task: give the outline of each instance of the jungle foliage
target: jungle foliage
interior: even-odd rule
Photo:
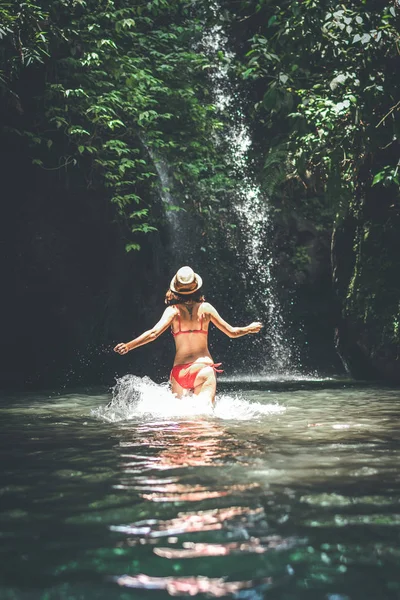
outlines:
[[[390,194],[398,193],[400,183],[399,164],[400,56],[399,17],[395,2],[370,0],[345,2],[306,0],[274,3],[269,0],[249,0],[242,2],[236,18],[239,24],[246,23],[247,30],[242,49],[244,56],[241,76],[252,90],[251,121],[257,124],[258,149],[262,148],[264,159],[262,174],[265,189],[270,195],[288,200],[291,206],[311,217],[317,208],[322,221],[325,213],[328,218],[347,211],[360,186],[386,188]]]
[[[40,168],[70,170],[76,166],[84,171],[88,186],[107,187],[110,198],[135,233],[152,231],[157,211],[151,211],[157,179],[157,158],[168,162],[176,186],[183,183],[182,199],[190,197],[198,210],[208,213],[210,198],[229,185],[229,162],[225,161],[216,140],[223,123],[214,103],[212,74],[225,60],[228,74],[241,80],[242,107],[255,139],[255,164],[260,164],[259,176],[266,192],[281,206],[295,207],[309,218],[318,210],[321,228],[329,227],[335,214],[346,211],[360,185],[398,189],[400,184],[398,154],[399,118],[399,19],[393,0],[338,3],[333,0],[284,1],[277,5],[269,0],[243,0],[222,4],[219,11],[209,2],[154,0],[145,3],[125,0],[29,0],[2,3],[0,10],[1,62],[0,82],[3,99],[19,116],[30,110],[30,119],[12,119],[14,132],[26,136],[32,146],[32,158]],[[227,58],[220,47],[211,55],[201,44],[203,32],[217,22],[223,23],[236,54]],[[29,80],[22,73],[29,68]]]
[[[157,175],[157,162],[162,159],[168,164],[177,188],[183,183],[182,200],[189,197],[196,204],[196,188],[212,193],[213,183],[226,169],[213,140],[220,124],[213,102],[208,75],[212,65],[200,45],[203,28],[215,18],[205,3],[199,2],[195,8],[190,0],[154,0],[145,3],[126,0],[29,0],[25,2],[4,2],[0,10],[0,26],[3,99],[13,114],[12,124],[3,124],[7,129],[26,138],[32,148],[32,160],[39,168],[59,170],[70,173],[76,168],[83,172],[88,187],[106,188],[111,200],[134,234],[146,233],[154,229],[157,221],[156,191],[160,185]],[[137,235],[127,245],[127,250],[140,248]],[[166,210],[177,210],[179,206],[168,204]]]
[[[334,229],[333,264],[334,287],[340,302],[341,321],[340,330],[347,357],[361,347],[367,364],[373,364],[393,378],[398,370],[400,287],[396,274],[400,267],[399,240],[400,226],[400,119],[400,23],[398,2],[367,0],[342,3],[330,0],[283,1],[277,4],[267,0],[249,0],[238,5],[236,36],[245,22],[247,28],[239,49],[243,58],[239,73],[250,96],[249,103],[250,124],[255,124],[256,155],[261,156],[259,171],[263,187],[275,203],[277,211],[299,214],[328,236]]]

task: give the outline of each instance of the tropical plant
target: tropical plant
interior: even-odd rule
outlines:
[[[33,162],[41,169],[58,169],[71,173],[74,168],[84,170],[87,186],[108,190],[111,201],[134,234],[149,233],[157,225],[156,190],[160,185],[157,175],[157,164],[160,159],[169,164],[178,201],[167,209],[174,210],[186,197],[196,206],[196,190],[199,186],[212,194],[224,166],[214,142],[215,133],[221,125],[213,102],[208,71],[211,67],[209,58],[199,44],[208,15],[207,7],[194,8],[189,0],[174,2],[155,0],[143,4],[126,0],[58,0],[51,2],[37,1],[17,5],[7,3],[2,13],[4,24],[0,31],[7,39],[10,50],[3,52],[2,61],[9,79],[21,77],[21,66],[34,68],[35,77],[43,87],[40,94],[29,101],[37,102],[37,116],[28,126],[16,124],[14,132],[24,136],[34,148]],[[127,242],[127,250],[140,249],[137,235]],[[18,101],[23,112],[23,100],[19,96]]]
[[[242,76],[254,90],[253,120],[262,131],[262,148],[265,159],[264,177],[268,188],[272,171],[273,189],[287,196],[302,198],[317,191],[325,203],[330,203],[334,214],[347,207],[361,181],[368,186],[382,185],[399,187],[398,141],[400,130],[398,115],[400,107],[399,58],[399,19],[394,2],[387,0],[383,3],[370,0],[340,4],[333,0],[322,2],[307,0],[303,2],[285,1],[277,5],[265,0],[249,0],[241,4],[240,19],[248,18],[249,38]],[[279,165],[274,157],[280,157]]]

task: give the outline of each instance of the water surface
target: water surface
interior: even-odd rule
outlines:
[[[400,595],[399,557],[400,543],[400,390],[327,381],[235,381],[221,386],[215,411],[188,398],[178,402],[166,389],[145,379],[125,377],[120,382],[110,406],[111,394],[94,390],[65,394],[29,394],[3,398],[1,452],[3,467],[0,491],[2,571],[0,599],[156,599],[187,596],[285,600],[399,599]]]

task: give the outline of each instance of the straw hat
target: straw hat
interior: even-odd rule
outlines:
[[[203,282],[201,277],[197,274],[188,266],[183,266],[185,267],[180,268],[172,279],[170,284],[170,288],[173,292],[184,295],[193,293],[201,287]]]

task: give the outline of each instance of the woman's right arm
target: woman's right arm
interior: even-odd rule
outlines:
[[[254,322],[247,326],[241,327],[234,327],[231,325],[221,317],[216,309],[210,304],[206,302],[202,304],[200,309],[201,313],[210,315],[210,319],[213,324],[230,338],[234,338],[243,336],[249,334],[253,334],[258,333],[261,329],[263,325],[259,322]]]
[[[172,306],[168,306],[165,310],[161,318],[155,326],[129,342],[125,343],[119,343],[114,349],[114,351],[122,355],[128,353],[129,351],[153,341],[159,337],[172,323],[177,313],[176,307]]]

